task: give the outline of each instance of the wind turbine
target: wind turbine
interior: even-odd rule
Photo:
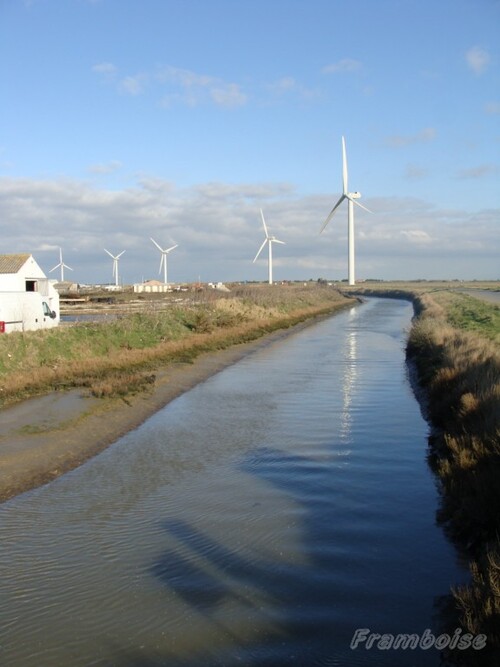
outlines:
[[[108,250],[104,249],[107,254],[113,259],[113,276],[115,279],[115,285],[118,287],[119,283],[118,264],[120,257],[124,254],[125,250],[120,253],[116,256],[112,255]]]
[[[174,249],[179,246],[178,244],[166,249],[161,248],[161,247],[154,239],[150,237],[150,239],[161,252],[161,258],[159,270],[160,274],[163,266],[164,272],[164,282],[168,289],[167,274],[167,255]]]
[[[348,285],[355,285],[355,263],[354,240],[354,204],[371,213],[370,210],[357,201],[361,196],[360,192],[348,192],[348,176],[346,152],[345,140],[342,135],[343,169],[343,193],[329,214],[320,231],[320,235],[323,232],[337,209],[346,198],[348,201]]]
[[[66,268],[70,270],[74,270],[72,268],[67,265],[63,262],[62,252],[62,248],[59,248],[60,252],[60,260],[59,264],[58,264],[48,271],[51,272],[55,270],[55,269],[60,268],[61,270],[61,275],[60,282],[64,282],[64,268]]]
[[[262,209],[260,211],[265,234],[265,238],[256,255],[253,261],[255,263],[261,252],[264,248],[267,243],[268,245],[268,254],[269,252],[268,261],[268,280],[269,284],[273,284],[272,261],[272,243],[286,244],[284,242],[279,240],[275,237],[269,235],[267,227],[265,221]]]

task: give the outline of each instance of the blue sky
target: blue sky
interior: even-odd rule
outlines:
[[[275,279],[343,278],[347,277],[347,211],[341,207],[321,237],[318,230],[341,192],[341,136],[346,138],[350,189],[359,191],[373,214],[355,210],[357,277],[393,279],[437,278],[500,279],[499,243],[500,207],[500,0],[147,0],[0,0],[0,78],[3,102],[0,129],[0,249],[2,253],[29,251],[47,271],[57,263],[60,246],[78,282],[111,282],[112,262],[103,250],[124,251],[119,270],[125,283],[158,276],[160,256],[150,237],[164,246],[179,244],[169,257],[169,278],[173,281],[266,279],[266,259],[251,263],[263,239],[259,210],[263,208],[270,231],[287,244],[275,248]]]

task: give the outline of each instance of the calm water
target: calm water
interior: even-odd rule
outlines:
[[[118,666],[131,667],[238,665],[439,665],[437,650],[386,652],[348,648],[356,628],[368,628],[379,633],[417,632],[436,627],[437,604],[452,584],[465,577],[435,520],[438,497],[425,460],[428,430],[411,391],[404,362],[404,331],[410,326],[411,305],[399,301],[374,299],[257,351],[181,397],[90,462],[50,484],[0,506],[0,559],[2,595],[0,601],[0,664],[12,667]]]

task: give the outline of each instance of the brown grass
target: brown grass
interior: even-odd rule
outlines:
[[[442,503],[440,518],[448,532],[471,556],[472,584],[454,589],[454,596],[460,612],[460,621],[471,633],[487,633],[489,645],[500,645],[500,591],[499,586],[500,548],[500,355],[498,346],[487,337],[451,326],[448,320],[446,307],[436,302],[430,294],[414,296],[420,316],[414,322],[408,342],[408,357],[415,362],[420,382],[426,391],[428,418],[436,428],[431,440],[430,463],[441,481]]]
[[[335,290],[309,286],[305,288],[289,287],[262,287],[242,288],[224,298],[213,292],[191,304],[164,312],[143,312],[100,324],[81,324],[57,330],[10,334],[0,339],[0,401],[4,404],[51,390],[79,386],[88,387],[97,396],[123,395],[149,387],[153,370],[172,362],[192,360],[201,353],[253,340],[277,329],[286,328],[305,320],[343,307],[351,302]]]
[[[488,638],[488,646],[494,651],[500,650],[500,351],[500,317],[498,307],[449,289],[449,284],[430,286],[424,283],[420,285],[371,286],[357,292],[373,295],[407,299],[413,302],[415,315],[407,346],[407,357],[415,365],[428,419],[434,428],[430,440],[429,463],[440,479],[441,501],[439,518],[447,533],[470,559],[471,583],[452,590],[459,621],[472,634],[485,633]],[[498,282],[487,287],[498,290]]]

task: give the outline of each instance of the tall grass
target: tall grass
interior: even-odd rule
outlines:
[[[488,638],[488,646],[494,651],[500,651],[500,350],[500,312],[497,306],[441,286],[430,289],[426,284],[417,288],[413,286],[356,290],[369,295],[408,299],[414,303],[415,316],[407,343],[407,357],[415,366],[420,386],[424,389],[425,411],[434,431],[430,437],[429,462],[439,479],[441,494],[440,521],[449,535],[470,560],[471,584],[451,589],[459,622],[472,634],[485,633]]]
[[[472,583],[453,590],[461,622],[471,633],[486,633],[490,646],[500,646],[500,357],[499,347],[494,341],[500,333],[491,326],[497,319],[496,309],[471,300],[440,295],[413,295],[420,313],[411,330],[407,348],[408,357],[415,362],[420,382],[426,391],[428,416],[436,431],[431,438],[430,461],[440,480],[442,493],[441,519],[450,535],[465,549],[471,559]]]
[[[261,287],[242,288],[222,298],[219,293],[211,292],[182,307],[173,306],[167,309],[148,309],[100,323],[82,323],[50,330],[11,334],[0,337],[0,403],[4,404],[37,393],[77,386],[89,387],[96,396],[124,395],[141,390],[151,385],[154,370],[173,361],[189,361],[202,352],[219,349],[241,342],[249,341],[278,328],[285,328],[309,317],[334,310],[350,302],[334,289],[316,286],[300,287]]]

